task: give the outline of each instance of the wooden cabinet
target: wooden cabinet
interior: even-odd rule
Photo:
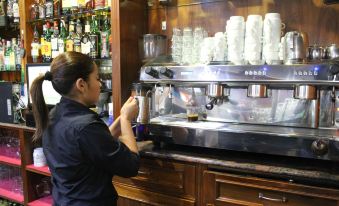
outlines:
[[[139,172],[137,176],[129,179],[117,177],[113,178],[113,183],[118,192],[120,197],[124,197],[120,201],[122,206],[128,199],[134,202],[140,202],[137,204],[162,205],[195,205],[196,199],[196,170],[195,165],[173,161],[168,161],[160,159],[156,159],[142,158]]]
[[[282,205],[295,206],[318,206],[322,205],[331,206],[337,206],[339,203],[339,190],[329,189],[286,182],[261,178],[243,176],[211,171],[204,171],[203,176],[203,205],[215,205],[250,206],[278,206]]]
[[[322,205],[331,206],[339,206],[339,190],[294,183],[292,182],[247,176],[245,170],[243,175],[212,171],[208,170],[206,165],[185,162],[169,161],[165,159],[157,159],[143,157],[141,167],[138,176],[130,179],[115,177],[113,183],[119,195],[118,205],[123,206],[165,205],[199,205],[210,206],[214,205],[223,206],[285,206],[318,206]]]

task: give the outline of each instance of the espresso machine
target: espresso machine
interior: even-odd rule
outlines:
[[[141,67],[140,74],[140,84],[152,85],[151,94],[147,95],[150,99],[147,112],[148,116],[147,123],[149,130],[149,134],[155,142],[163,142],[184,145],[279,155],[339,161],[339,80],[337,74],[339,70],[338,64],[334,61],[317,64],[271,65],[212,65],[184,66],[155,62],[150,62]]]

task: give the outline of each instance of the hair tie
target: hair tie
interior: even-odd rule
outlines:
[[[52,81],[53,76],[51,72],[49,71],[47,71],[44,76],[44,80]]]

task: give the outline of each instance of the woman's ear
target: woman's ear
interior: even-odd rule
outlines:
[[[82,78],[78,78],[75,83],[75,87],[79,92],[83,93],[85,92],[86,84],[86,80],[85,82]]]

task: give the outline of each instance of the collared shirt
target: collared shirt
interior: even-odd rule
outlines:
[[[139,168],[139,156],[131,151],[121,142],[112,136],[106,124],[99,118],[97,114],[85,106],[72,100],[63,97],[50,113],[50,120],[48,128],[44,132],[42,140],[44,153],[52,175],[52,183],[53,185],[52,194],[55,206],[101,206],[116,205],[117,193],[112,184],[112,177],[116,175],[124,177],[136,176]]]

